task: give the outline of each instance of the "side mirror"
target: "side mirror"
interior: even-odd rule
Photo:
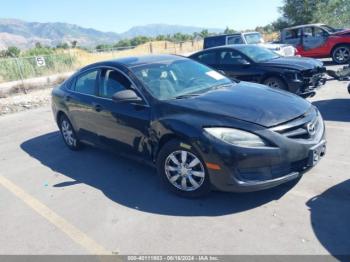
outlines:
[[[135,102],[139,102],[143,100],[137,95],[135,91],[128,89],[129,90],[124,90],[116,92],[112,97],[112,100],[117,103]]]

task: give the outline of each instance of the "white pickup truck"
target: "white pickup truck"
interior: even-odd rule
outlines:
[[[283,56],[294,56],[296,53],[296,49],[292,45],[272,43],[265,43],[265,42],[262,36],[259,32],[244,32],[240,33],[211,36],[204,39],[204,49],[211,48],[211,47],[227,45],[242,44],[256,44],[262,46],[275,52]]]

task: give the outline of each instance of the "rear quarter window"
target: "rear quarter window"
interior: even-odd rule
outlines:
[[[84,94],[91,95],[95,95],[96,93],[96,83],[98,72],[98,70],[94,70],[86,73],[79,76],[77,76],[75,83],[74,91]]]
[[[216,52],[204,52],[206,53],[202,53],[196,56],[196,60],[204,64],[210,65],[215,64],[216,64]]]
[[[69,78],[62,83],[62,87],[63,87],[69,90],[73,90],[74,88],[75,78],[73,77],[71,77]]]

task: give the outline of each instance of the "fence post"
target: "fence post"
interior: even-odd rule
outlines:
[[[73,59],[72,55],[71,48],[69,48],[69,55],[71,63],[71,69],[75,68],[74,67],[73,63]]]
[[[22,84],[23,88],[24,86],[24,81],[23,76],[22,69],[19,62],[17,57],[13,58],[15,59],[16,64],[18,68],[18,70]]]
[[[150,49],[150,53],[153,54],[153,46],[151,41],[150,43],[150,47],[149,45]]]

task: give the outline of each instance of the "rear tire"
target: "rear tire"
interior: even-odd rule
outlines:
[[[279,77],[269,77],[263,81],[263,84],[275,89],[288,90],[287,86],[283,80]]]
[[[339,64],[345,64],[350,62],[350,46],[348,45],[340,45],[333,49],[332,54],[332,59],[334,63]]]
[[[200,155],[193,147],[187,146],[188,144],[179,140],[171,140],[162,147],[158,155],[156,164],[158,173],[164,185],[171,191],[182,197],[193,198],[204,196],[211,191],[211,185],[208,173],[205,164]],[[186,148],[182,147],[181,144],[186,144]]]
[[[81,149],[81,144],[77,137],[76,133],[71,123],[66,115],[62,115],[59,120],[59,126],[62,137],[64,141],[68,148],[74,151]]]

